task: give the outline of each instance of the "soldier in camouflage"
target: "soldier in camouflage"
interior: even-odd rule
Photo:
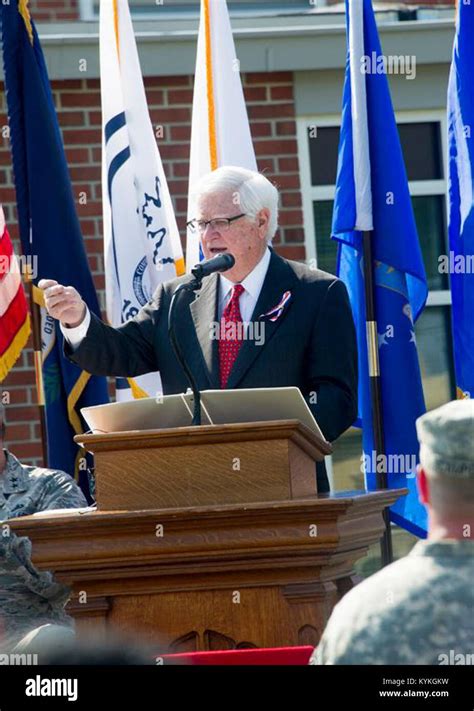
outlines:
[[[16,536],[10,529],[7,520],[21,516],[54,509],[87,507],[87,501],[75,481],[64,472],[22,465],[12,453],[3,448],[5,430],[3,405],[0,400],[0,645],[3,650],[11,650],[21,642],[22,638],[33,629],[40,630],[34,633],[36,644],[40,645],[42,639],[54,637],[56,641],[73,636],[73,621],[65,612],[64,607],[70,596],[70,589],[66,586],[55,582],[50,572],[38,572],[31,561],[31,543],[28,538]]]
[[[87,501],[75,481],[65,472],[23,465],[12,453],[3,448],[3,442],[5,430],[4,415],[4,406],[0,401],[0,521],[41,511],[66,508],[79,508],[87,506]]]
[[[73,633],[73,621],[66,613],[64,608],[70,596],[70,589],[65,585],[55,582],[51,573],[37,570],[31,562],[31,543],[27,537],[19,537],[9,530],[8,524],[3,523],[0,539],[0,644],[2,649],[11,650],[34,628],[41,628],[44,635],[46,625],[49,631],[60,629],[65,631],[67,637]]]
[[[473,663],[474,655],[474,400],[453,401],[417,419],[417,431],[420,444],[420,463],[417,474],[420,499],[428,511],[428,539],[417,543],[408,556],[388,566],[358,585],[345,595],[334,609],[318,646],[311,657],[310,664],[404,665],[421,664],[433,665],[455,663]]]

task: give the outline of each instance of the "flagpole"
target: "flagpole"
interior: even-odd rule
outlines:
[[[47,435],[46,414],[44,388],[42,361],[41,313],[40,306],[36,303],[34,295],[34,286],[31,278],[28,280],[29,288],[32,322],[32,330],[35,372],[36,378],[36,382],[37,402],[39,411],[40,427],[40,435],[42,444],[43,460],[43,466],[47,466],[48,455],[47,444]]]
[[[383,428],[382,405],[378,342],[378,335],[375,308],[372,245],[372,231],[363,231],[363,254],[366,315],[366,325],[368,360],[372,410],[372,417],[377,466],[376,471],[376,477],[377,489],[384,489],[388,488],[387,474],[385,465],[386,457],[382,458],[383,465],[380,472],[378,464],[378,455],[385,455],[384,433]],[[389,510],[387,506],[383,512],[383,516],[385,528],[381,541],[381,549],[382,565],[385,566],[393,561],[393,553]]]

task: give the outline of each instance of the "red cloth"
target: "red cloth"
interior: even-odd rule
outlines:
[[[0,355],[0,382],[5,378],[17,360],[29,337],[30,329],[29,311],[21,277],[21,270],[13,250],[13,246],[5,223],[2,208],[0,207]]]
[[[220,323],[219,353],[220,375],[220,384],[222,389],[226,388],[227,381],[240,349],[242,342],[241,336],[243,326],[239,303],[240,296],[245,290],[241,284],[237,284],[233,287],[231,297],[223,312]]]
[[[226,650],[206,652],[198,652],[170,655],[163,655],[163,660],[178,664],[203,665],[307,665],[314,648],[310,646],[269,648],[232,650]]]

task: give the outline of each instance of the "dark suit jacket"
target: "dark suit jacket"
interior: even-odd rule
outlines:
[[[252,320],[258,319],[279,303],[285,291],[291,290],[291,298],[280,317],[274,321],[266,320],[264,345],[257,345],[256,340],[244,340],[227,384],[227,388],[246,388],[295,386],[299,387],[327,440],[332,442],[353,423],[357,414],[357,355],[355,331],[346,289],[343,283],[332,275],[280,257],[272,251],[270,263]],[[191,280],[188,275],[167,282],[159,286],[150,302],[144,306],[136,317],[117,329],[108,326],[93,315],[87,335],[74,353],[66,343],[66,355],[85,370],[95,375],[130,377],[160,370],[164,394],[185,392],[189,385],[175,355],[168,337],[168,313],[173,290],[184,280]],[[201,291],[181,296],[177,325],[177,336],[200,389],[219,389],[218,341],[210,338],[210,323],[217,321],[218,289],[218,275],[204,279]],[[324,466],[317,465],[319,491],[329,490]]]

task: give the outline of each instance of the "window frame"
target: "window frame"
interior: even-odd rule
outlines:
[[[311,170],[307,131],[310,126],[322,127],[341,127],[341,114],[323,114],[301,115],[296,118],[297,128],[297,145],[300,170],[300,178],[304,227],[304,244],[308,263],[318,264],[317,247],[317,239],[313,205],[315,201],[333,200],[335,195],[335,185],[312,186],[311,181]],[[448,214],[449,201],[448,186],[447,120],[445,111],[440,110],[406,110],[394,112],[397,123],[424,123],[437,122],[440,129],[443,178],[438,180],[408,181],[411,196],[436,195],[444,195],[446,215]],[[451,290],[429,290],[426,307],[442,306],[451,309],[452,303]],[[334,467],[332,456],[325,457],[330,486],[334,489]],[[447,255],[449,248],[449,236],[445,224],[444,235],[444,248]]]
[[[314,218],[313,202],[318,201],[333,200],[335,195],[335,185],[328,185],[312,186],[311,179],[310,155],[307,145],[307,131],[310,126],[315,126],[319,128],[341,126],[341,114],[314,114],[297,116],[297,139],[300,170],[303,215],[304,219],[304,241],[307,259],[317,265],[317,249],[316,228]],[[427,196],[444,195],[446,215],[448,214],[449,202],[447,172],[447,124],[445,111],[441,110],[406,110],[395,112],[396,124],[409,123],[438,123],[441,134],[441,144],[442,166],[444,178],[436,180],[408,181],[411,196]],[[452,306],[452,299],[450,289],[429,291],[426,306]],[[447,229],[444,233],[444,244],[445,254],[448,254],[449,248]]]

